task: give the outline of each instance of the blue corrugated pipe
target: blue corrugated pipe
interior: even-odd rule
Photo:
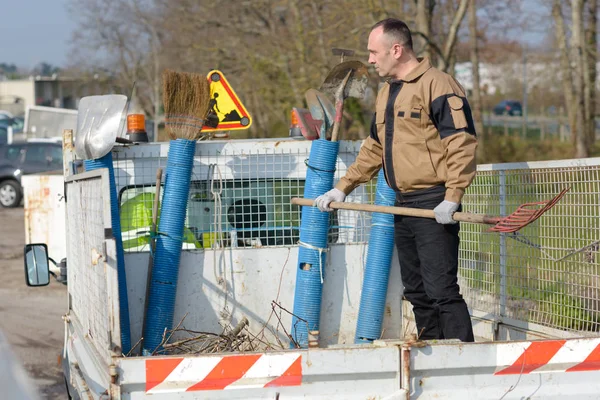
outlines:
[[[368,343],[380,338],[388,286],[390,267],[394,246],[394,216],[390,214],[378,213],[373,213],[371,226],[366,265],[365,270],[355,339],[355,343]],[[388,186],[382,169],[379,173],[377,182],[375,204],[387,206],[393,206],[395,202],[395,192]]]
[[[130,325],[128,301],[127,282],[126,277],[124,257],[119,211],[118,200],[115,182],[112,152],[110,152],[99,159],[93,160],[85,160],[84,164],[86,171],[90,171],[102,168],[107,168],[109,172],[110,202],[111,202],[111,217],[112,231],[116,242],[118,287],[119,297],[119,305],[122,353],[127,354],[131,349]]]
[[[179,266],[183,239],[183,233],[188,201],[190,182],[196,145],[195,141],[180,139],[170,141],[165,178],[165,183],[154,260],[154,264],[150,286],[146,323],[144,330],[143,355],[149,355],[160,346],[164,330],[172,328]]]
[[[295,342],[303,348],[308,347],[308,330],[319,330],[319,324],[322,294],[322,278],[325,273],[326,254],[323,250],[327,248],[330,214],[305,205],[302,209],[300,232],[300,244],[298,261],[291,334]],[[325,140],[314,140],[312,144],[308,162],[308,167],[304,192],[304,198],[314,199],[332,188],[334,175],[339,147],[339,143]],[[294,347],[293,341],[289,347]]]

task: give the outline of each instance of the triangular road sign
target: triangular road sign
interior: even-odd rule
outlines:
[[[216,115],[219,121],[216,128],[211,128],[205,125],[202,129],[203,132],[222,131],[239,130],[248,129],[252,123],[252,118],[231,87],[221,71],[217,70],[213,70],[208,73],[207,77],[210,85],[210,114]]]

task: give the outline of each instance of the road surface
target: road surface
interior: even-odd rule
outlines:
[[[47,287],[30,288],[26,286],[24,277],[23,248],[25,241],[23,208],[6,209],[0,207],[0,270],[0,328],[10,344],[13,352],[23,365],[33,382],[37,387],[42,399],[67,399],[62,371],[59,362],[64,336],[64,326],[61,317],[66,311],[67,306],[66,287],[53,280]]]

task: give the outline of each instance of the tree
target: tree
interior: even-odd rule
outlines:
[[[36,75],[47,76],[51,76],[56,73],[60,72],[61,68],[57,67],[45,62],[40,62],[37,66],[33,68],[32,73]]]
[[[439,5],[444,7],[447,12],[435,14],[435,9],[438,4],[433,0],[417,0],[416,29],[414,33],[421,48],[416,51],[421,55],[429,57],[436,63],[438,68],[444,71],[451,71],[453,64],[452,59],[455,53],[455,48],[460,27],[466,13],[470,0],[459,0],[457,4],[452,0],[448,0]],[[434,16],[440,19],[436,25],[442,30],[436,34],[431,30]],[[449,18],[442,18],[442,16],[446,16]]]
[[[598,0],[587,0],[586,15],[587,21],[585,29],[585,43],[584,54],[586,61],[584,68],[584,85],[586,90],[585,94],[586,104],[586,117],[587,147],[590,148],[595,143],[596,133],[596,124],[595,120],[596,114],[596,86],[597,76],[596,67],[598,59],[597,42],[597,36],[598,32],[597,25]]]
[[[596,21],[595,12],[597,5],[595,0],[591,4],[586,0],[570,0],[571,9],[570,32],[567,31],[563,9],[563,2],[559,0],[554,0],[552,6],[552,13],[555,23],[555,35],[560,54],[562,77],[562,84],[569,121],[571,128],[571,137],[575,150],[575,156],[579,158],[588,157],[591,141],[591,137],[595,136],[595,111],[591,106],[595,107],[595,68],[597,53],[595,49],[590,50],[589,46],[596,46],[595,34],[596,28]],[[584,7],[587,3],[595,16],[588,18],[588,27],[585,29]],[[586,31],[588,36],[587,45],[585,39]],[[568,40],[569,33],[571,39],[569,45]],[[588,38],[593,34],[594,38]]]
[[[576,112],[577,129],[575,137],[576,145],[576,157],[581,158],[590,156],[587,146],[586,121],[585,117],[587,113],[586,108],[584,70],[586,66],[586,59],[583,38],[583,4],[585,0],[571,0],[572,17],[571,44],[574,53],[573,57],[576,65],[574,75],[574,85]]]
[[[17,73],[18,70],[16,64],[0,63],[0,72],[6,74],[12,74]]]
[[[99,68],[113,71],[115,83],[120,90],[129,96],[133,93],[132,103],[135,109],[129,111],[144,112],[155,120],[155,128],[159,119],[161,55],[161,20],[159,11],[154,1],[150,0],[71,0],[71,12],[78,21],[78,28],[74,37],[73,64],[77,64],[92,73]],[[131,91],[135,81],[135,92]]]
[[[469,6],[469,20],[470,42],[470,60],[472,65],[473,87],[471,101],[476,131],[479,136],[479,149],[480,155],[483,151],[485,133],[482,119],[483,109],[481,95],[481,89],[479,67],[479,58],[477,20],[477,0],[472,0]]]

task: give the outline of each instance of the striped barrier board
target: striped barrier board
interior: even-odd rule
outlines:
[[[146,394],[211,390],[223,390],[289,386],[299,386],[302,382],[302,356],[298,353],[288,353],[284,354],[253,354],[245,355],[163,358],[146,359],[145,363],[146,367]]]
[[[551,371],[578,372],[600,370],[600,339],[591,339],[579,340],[576,339],[572,340],[551,340],[536,342],[532,342],[523,350],[515,347],[499,355],[504,360],[499,360],[502,366],[505,362],[510,365],[498,370],[494,375],[505,375],[539,373]]]
[[[441,341],[421,348],[415,347],[410,348],[409,383],[402,386],[420,400],[441,399],[453,400],[474,399],[480,400],[495,399],[525,399],[525,398],[550,400],[567,399],[598,399],[600,391],[600,338],[579,338],[577,339],[550,339],[535,341],[453,343]]]

